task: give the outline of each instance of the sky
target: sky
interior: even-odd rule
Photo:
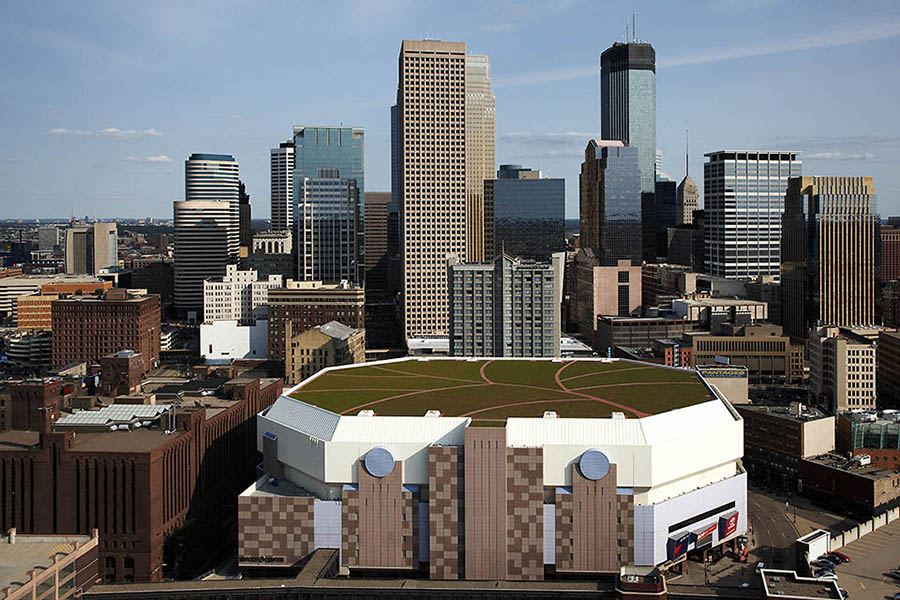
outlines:
[[[349,125],[365,127],[366,186],[369,191],[390,191],[390,108],[396,95],[398,55],[401,39],[438,39],[467,42],[468,52],[489,55],[496,103],[497,164],[519,163],[566,179],[567,217],[578,217],[578,173],[588,139],[599,136],[599,53],[623,37],[634,12],[637,38],[655,45],[657,61],[657,146],[664,151],[664,170],[679,181],[685,173],[685,129],[690,131],[690,174],[702,189],[703,153],[729,148],[796,150],[803,152],[804,175],[873,175],[881,215],[900,214],[900,66],[900,4],[895,1],[703,0],[660,2],[589,0],[455,1],[406,0],[303,2],[259,1],[133,2],[129,1],[55,2],[0,2],[0,218],[125,217],[172,218],[172,202],[184,196],[184,160],[193,152],[234,154],[251,198],[254,219],[269,217],[269,149],[290,138],[293,125]]]

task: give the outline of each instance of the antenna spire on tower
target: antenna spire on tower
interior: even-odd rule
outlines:
[[[685,131],[685,176],[687,177],[689,174],[689,131],[687,128]]]
[[[636,43],[636,34],[635,17],[635,13],[633,10],[632,21],[632,41]]]

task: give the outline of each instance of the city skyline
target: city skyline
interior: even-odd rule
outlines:
[[[4,217],[43,218],[75,215],[171,218],[171,201],[183,199],[183,173],[178,164],[194,152],[227,152],[239,160],[257,218],[269,216],[269,150],[288,137],[292,125],[313,122],[360,126],[367,130],[366,191],[390,189],[390,108],[396,83],[396,47],[401,39],[435,38],[466,42],[471,52],[490,55],[497,109],[497,163],[540,164],[546,176],[567,178],[567,218],[576,218],[578,158],[589,138],[599,136],[599,54],[614,41],[623,40],[631,15],[618,8],[569,1],[548,7],[527,1],[515,9],[494,2],[451,12],[404,3],[344,4],[337,12],[348,16],[343,28],[312,33],[303,41],[303,77],[284,85],[284,65],[271,60],[285,43],[294,57],[298,41],[285,33],[294,16],[316,21],[318,6],[263,11],[232,4],[228,10],[111,8],[53,6],[51,11],[18,4],[3,7],[4,52],[21,60],[6,62],[0,71],[12,90],[0,124],[0,173],[7,183],[1,204]],[[661,6],[637,3],[637,38],[652,43],[657,52],[657,144],[665,156],[664,169],[679,181],[683,175],[683,129],[691,128],[693,180],[701,182],[702,154],[724,147],[788,147],[802,151],[810,172],[873,176],[878,183],[880,208],[885,215],[900,210],[900,175],[894,158],[900,149],[896,115],[890,107],[894,83],[881,77],[900,44],[900,10],[889,2],[848,7],[717,0],[693,5]],[[197,74],[190,59],[214,50],[219,59]],[[360,95],[329,81],[351,76]],[[57,161],[57,177],[41,178],[47,160]],[[806,34],[797,35],[791,25],[802,13]],[[279,82],[278,100],[263,96]],[[305,86],[307,76],[323,85]],[[836,72],[841,72],[841,86],[833,85]]]

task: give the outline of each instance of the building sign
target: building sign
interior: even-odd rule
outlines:
[[[684,555],[687,551],[691,536],[691,532],[685,532],[669,538],[667,545],[668,560],[674,560]]]
[[[697,548],[711,542],[712,533],[718,528],[718,524],[714,522],[714,523],[705,528],[694,531],[695,540],[695,544]]]
[[[719,539],[722,540],[734,534],[737,529],[739,513],[738,511],[734,511],[719,518]]]

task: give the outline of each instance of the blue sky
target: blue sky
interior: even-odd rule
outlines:
[[[254,217],[269,216],[269,149],[290,136],[292,124],[355,124],[366,129],[366,182],[368,190],[390,190],[389,111],[396,89],[398,51],[401,39],[434,38],[467,42],[469,52],[490,55],[497,108],[497,161],[542,168],[547,176],[566,177],[568,215],[577,216],[578,174],[587,139],[598,134],[598,55],[613,41],[621,38],[635,10],[638,37],[653,44],[657,52],[657,130],[667,172],[679,179],[684,175],[684,129],[690,128],[691,174],[702,187],[702,153],[729,147],[803,150],[805,175],[874,175],[881,214],[900,214],[900,67],[900,2],[694,0],[689,2],[553,1],[474,2],[384,1],[276,2],[35,2],[0,3],[0,218],[81,216],[171,217],[172,201],[183,197],[183,162],[191,152],[234,153],[252,198]]]

